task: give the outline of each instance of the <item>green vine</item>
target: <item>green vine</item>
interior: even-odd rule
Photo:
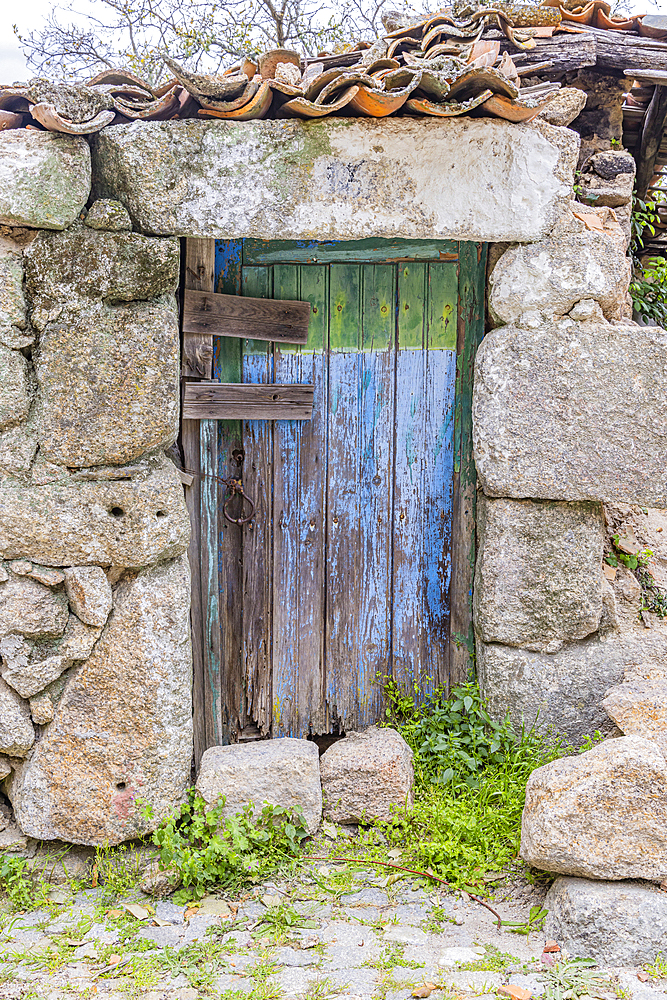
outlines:
[[[648,567],[648,563],[653,554],[652,549],[646,548],[636,553],[625,553],[619,548],[620,536],[616,533],[612,538],[614,549],[606,557],[607,564],[615,568],[620,564],[633,571],[641,587],[640,612],[650,612],[662,618],[667,617],[667,592],[658,585]]]
[[[667,325],[667,261],[661,256],[652,256],[642,262],[639,257],[645,246],[646,238],[655,236],[656,226],[660,220],[656,207],[665,200],[665,195],[656,191],[650,200],[644,201],[634,195],[631,219],[631,234],[630,253],[633,270],[633,279],[629,288],[633,303],[634,311],[645,321],[652,320],[662,326]]]

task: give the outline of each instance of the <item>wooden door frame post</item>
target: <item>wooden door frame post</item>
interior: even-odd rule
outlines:
[[[193,706],[195,767],[198,768],[205,749],[223,742],[221,706],[219,617],[217,611],[219,586],[218,579],[217,481],[206,474],[217,472],[210,464],[217,454],[217,422],[209,420],[182,420],[181,439],[185,468],[194,474],[194,482],[186,490],[186,500],[192,528],[188,554],[191,572],[191,630],[193,654]],[[184,288],[213,292],[215,277],[215,240],[188,238],[186,242]],[[185,334],[183,338],[182,369],[183,383],[193,380],[211,379],[213,362],[213,336],[206,334]],[[206,538],[209,544],[202,546],[202,538]]]

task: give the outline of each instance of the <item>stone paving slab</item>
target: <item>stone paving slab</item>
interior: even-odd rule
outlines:
[[[402,883],[386,888],[377,884],[377,877],[351,870],[345,879],[337,869],[327,893],[318,885],[329,877],[318,872],[316,882],[306,868],[297,879],[260,885],[235,900],[222,893],[208,897],[198,910],[137,894],[118,899],[103,888],[61,896],[70,902],[45,904],[21,915],[0,911],[0,999],[5,1000],[74,1000],[83,996],[97,1000],[303,1000],[410,1000],[413,988],[425,982],[439,983],[446,993],[434,992],[433,1000],[493,995],[501,984],[511,982],[526,988],[536,997],[545,990],[539,962],[544,937],[536,934],[526,939],[497,928],[490,914],[461,893],[414,891]],[[622,970],[622,975],[607,1000],[667,1000],[667,993],[656,983],[640,984],[633,970]],[[524,898],[497,903],[505,919],[525,919],[534,900],[529,891]],[[152,912],[147,920],[135,919],[121,904],[139,901]],[[290,923],[280,923],[279,913],[290,912]],[[279,902],[270,910],[265,901]]]

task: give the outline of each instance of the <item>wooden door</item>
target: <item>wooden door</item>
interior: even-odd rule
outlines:
[[[212,376],[224,382],[313,383],[314,401],[312,421],[201,421],[201,472],[239,476],[257,508],[253,522],[240,528],[221,518],[223,495],[212,480],[201,479],[202,650],[199,664],[198,747],[240,738],[338,732],[372,724],[382,715],[382,676],[392,676],[403,689],[423,692],[466,676],[472,639],[469,608],[474,548],[474,472],[470,450],[470,394],[474,353],[483,331],[484,245],[457,242],[367,240],[354,243],[269,243],[249,240],[215,243],[215,290],[231,294],[309,301],[312,307],[308,343],[302,347],[217,337]]]

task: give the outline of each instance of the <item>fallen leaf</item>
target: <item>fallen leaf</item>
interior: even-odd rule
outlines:
[[[79,947],[87,943],[80,939],[64,938],[64,943],[71,947]]]
[[[151,924],[154,926],[162,927],[163,926],[170,926],[170,921],[161,919],[162,918],[153,917]]]
[[[48,901],[58,904],[67,904],[70,900],[70,895],[64,891],[59,889],[51,889],[47,895]]]
[[[120,909],[114,908],[106,911],[106,915],[112,918],[118,918],[122,916],[124,912]]]
[[[430,997],[431,993],[436,990],[442,988],[435,984],[429,982],[417,987],[412,991],[412,996],[416,998],[426,998]]]
[[[483,881],[488,882],[493,882],[502,880],[507,877],[505,873],[501,872],[487,872],[483,877]]]
[[[266,894],[261,897],[260,901],[265,907],[270,908],[275,906],[279,906],[282,900],[280,895],[274,894]]]
[[[92,875],[91,886],[94,888],[98,886],[99,877],[99,873],[97,861],[94,862],[92,869]]]
[[[647,982],[650,978],[649,974],[645,972],[638,972],[637,975],[638,980],[642,982]]]
[[[553,940],[547,940],[544,947],[543,951],[548,953],[555,952],[559,952],[561,949],[557,942]]]
[[[530,991],[516,985],[509,984],[499,987],[497,992],[510,997],[514,1000],[529,1000],[532,996]]]
[[[402,849],[398,848],[395,848],[387,852],[387,858],[391,861],[397,861],[401,859],[402,855]]]
[[[385,887],[389,887],[397,882],[402,880],[406,877],[406,873],[400,871],[396,871],[388,875],[384,881]]]
[[[118,965],[121,960],[121,956],[117,954],[112,954],[108,960],[108,964],[112,966]]]
[[[324,821],[321,826],[322,831],[327,838],[332,839],[336,839],[338,835],[338,831],[334,824],[329,821]]]
[[[184,921],[190,921],[191,917],[197,914],[199,910],[199,905],[191,906],[187,908],[184,914]]]
[[[140,920],[147,920],[151,915],[150,910],[144,906],[137,904],[123,904],[123,908],[133,916]]]

